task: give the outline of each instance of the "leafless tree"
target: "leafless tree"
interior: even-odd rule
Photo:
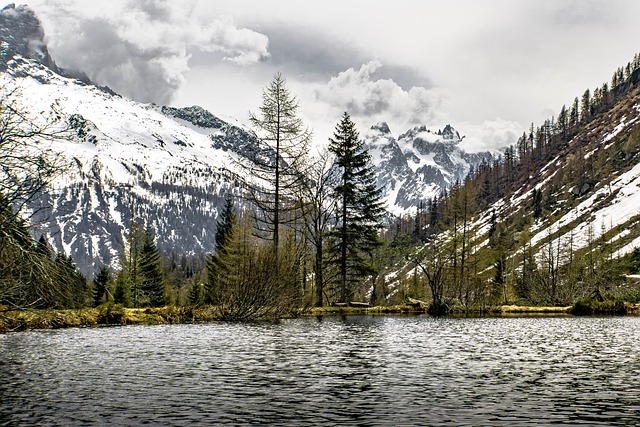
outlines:
[[[53,150],[51,144],[63,139],[68,139],[70,135],[68,124],[64,122],[62,117],[59,113],[56,105],[51,106],[51,110],[47,113],[34,117],[26,112],[20,105],[20,89],[0,88],[0,191],[16,211],[20,211],[25,204],[40,193],[63,169],[63,158]]]
[[[251,122],[262,145],[261,149],[247,157],[239,158],[238,163],[244,173],[241,177],[248,192],[250,200],[258,209],[256,217],[259,228],[273,243],[273,252],[277,264],[281,226],[296,222],[299,211],[299,204],[296,198],[297,189],[302,185],[305,178],[304,171],[308,165],[307,160],[308,146],[312,133],[307,129],[298,114],[298,101],[290,92],[282,75],[278,72],[263,92],[259,114],[251,114]]]

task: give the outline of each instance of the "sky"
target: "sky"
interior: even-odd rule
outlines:
[[[462,144],[469,152],[512,144],[532,122],[539,125],[585,91],[609,82],[615,69],[628,63],[640,49],[640,2],[633,0],[402,0],[387,1],[331,0],[313,2],[294,0],[181,0],[28,0],[43,23],[50,51],[58,66],[84,72],[93,80],[135,100],[179,107],[199,105],[216,114],[248,123],[249,111],[258,112],[263,89],[279,71],[301,106],[299,112],[319,143],[326,142],[345,110],[352,116],[362,134],[376,122],[386,121],[396,137],[418,124],[436,130],[450,124],[466,136]]]

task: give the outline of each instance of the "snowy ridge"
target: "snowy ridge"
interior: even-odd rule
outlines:
[[[378,179],[378,186],[383,188],[388,210],[397,215],[408,213],[422,202],[438,196],[457,181],[463,181],[471,170],[484,162],[494,161],[494,154],[488,152],[476,153],[467,153],[458,146],[462,139],[457,131],[448,124],[442,131],[433,132],[424,126],[416,127],[402,134],[396,139],[386,123],[378,123],[370,128],[364,135],[365,144],[371,156]]]
[[[48,235],[56,249],[72,255],[83,272],[90,275],[102,264],[115,264],[126,242],[126,234],[133,214],[147,223],[156,231],[159,249],[166,251],[195,253],[211,251],[215,244],[213,231],[219,208],[227,192],[238,192],[233,183],[231,158],[239,154],[232,150],[234,143],[225,139],[231,129],[237,135],[242,135],[245,148],[255,144],[255,137],[243,130],[220,120],[215,127],[200,126],[163,113],[163,109],[154,105],[134,102],[74,79],[60,76],[34,60],[15,56],[8,64],[8,72],[0,74],[0,82],[7,93],[15,87],[19,92],[18,102],[23,110],[34,113],[33,120],[41,120],[38,113],[48,111],[52,104],[73,128],[71,138],[50,142],[50,150],[62,156],[63,163],[68,166],[66,172],[54,181],[51,191],[43,195],[30,207],[39,231]],[[216,146],[226,142],[225,149]]]

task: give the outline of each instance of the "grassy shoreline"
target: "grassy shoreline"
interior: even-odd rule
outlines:
[[[57,310],[52,309],[32,310],[0,310],[0,333],[40,329],[53,329],[77,327],[86,327],[171,324],[209,322],[219,320],[218,310],[214,306],[194,307],[185,307],[169,306],[157,308],[126,308],[111,304],[93,308]],[[455,307],[449,316],[530,316],[534,315],[547,316],[571,316],[574,306],[554,307],[504,305],[491,307]],[[426,315],[427,305],[405,305],[370,307],[332,307],[311,308],[292,314],[296,316],[367,315]],[[640,315],[640,304],[624,303],[627,315]],[[594,312],[590,315],[612,314]]]
[[[54,329],[76,327],[90,327],[136,325],[147,325],[170,324],[204,322],[218,320],[218,312],[215,307],[207,306],[199,308],[193,307],[186,307],[168,306],[156,308],[125,308],[121,306],[111,304],[93,308],[57,310],[53,309],[0,311],[0,333],[38,329]]]
[[[398,305],[396,306],[389,306],[369,307],[365,308],[359,307],[335,307],[333,306],[309,309],[303,314],[312,316],[323,315],[372,315],[399,314],[418,315],[427,313],[428,306],[422,305]],[[504,305],[502,306],[470,307],[454,307],[449,314],[453,316],[464,315],[491,315],[524,314],[536,314],[559,315],[565,314],[569,315],[573,306],[559,307],[552,307]]]

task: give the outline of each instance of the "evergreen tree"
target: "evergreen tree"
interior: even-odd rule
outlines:
[[[194,280],[189,288],[188,297],[188,301],[189,305],[196,306],[200,305],[204,300],[204,287],[198,280]]]
[[[37,252],[42,255],[49,259],[51,259],[53,255],[53,252],[49,244],[47,239],[43,233],[38,241],[36,247],[36,252]]]
[[[126,307],[130,307],[132,306],[130,286],[128,277],[127,273],[123,269],[117,273],[115,284],[114,299],[115,304],[121,304]]]
[[[349,115],[345,112],[330,141],[329,149],[336,157],[336,165],[339,169],[341,177],[334,191],[334,196],[338,205],[336,227],[331,233],[336,242],[332,248],[336,255],[338,269],[340,278],[340,302],[347,302],[350,286],[374,271],[372,264],[368,261],[373,250],[382,244],[377,233],[384,210],[380,189],[376,187],[376,178],[370,163],[370,156],[361,140],[354,124]]]
[[[497,231],[497,218],[495,210],[493,210],[492,213],[490,220],[490,227],[488,232],[488,236],[489,246],[493,248],[495,245],[495,240],[494,240],[496,229]]]
[[[579,124],[579,102],[577,97],[575,97],[570,109],[569,116],[569,127],[573,129],[574,128]]]
[[[216,251],[223,250],[224,246],[228,243],[232,235],[233,229],[237,222],[237,218],[235,213],[231,196],[227,196],[225,199],[225,203],[221,217],[217,224],[215,236],[216,244]]]
[[[145,237],[145,232],[142,223],[134,217],[132,217],[127,237],[128,243],[128,250],[123,255],[121,259],[122,271],[125,273],[123,277],[127,280],[127,292],[131,300],[130,304],[135,307],[140,307],[142,300],[142,294],[143,290],[141,284],[141,277],[139,271],[140,255]]]
[[[434,195],[434,197],[431,201],[429,211],[429,221],[430,233],[433,234],[436,232],[436,228],[439,221],[440,220],[439,211],[438,197]]]
[[[143,243],[141,251],[139,255],[139,273],[141,280],[141,287],[147,296],[149,304],[154,307],[165,305],[167,303],[165,293],[165,281],[161,265],[161,259],[155,244],[155,240],[152,235],[151,231],[148,227],[145,231]]]
[[[557,121],[558,130],[563,140],[565,141],[567,140],[567,136],[569,124],[569,114],[566,109],[565,105],[563,105],[558,116],[558,123]]]
[[[586,122],[591,116],[591,99],[590,90],[586,89],[582,97],[581,106],[581,114],[580,121],[582,122]]]
[[[109,296],[108,285],[111,280],[111,272],[107,266],[102,266],[93,281],[94,295],[94,305],[96,306],[100,305],[103,301],[109,301]]]
[[[225,201],[225,206],[217,223],[215,236],[216,238],[216,245],[215,252],[208,257],[206,266],[207,278],[207,286],[205,300],[210,303],[217,304],[218,300],[217,296],[220,290],[221,282],[221,276],[225,276],[227,273],[221,260],[227,251],[229,243],[233,238],[233,234],[237,224],[237,217],[234,211],[232,198],[228,196]]]
[[[57,253],[54,264],[55,268],[54,275],[56,283],[59,285],[59,291],[62,295],[63,307],[78,308],[92,304],[92,298],[89,285],[85,277],[77,271],[77,268],[71,256],[66,256],[62,253]]]
[[[533,217],[534,219],[538,219],[542,216],[543,206],[543,199],[542,190],[540,189],[534,189],[533,192]]]

